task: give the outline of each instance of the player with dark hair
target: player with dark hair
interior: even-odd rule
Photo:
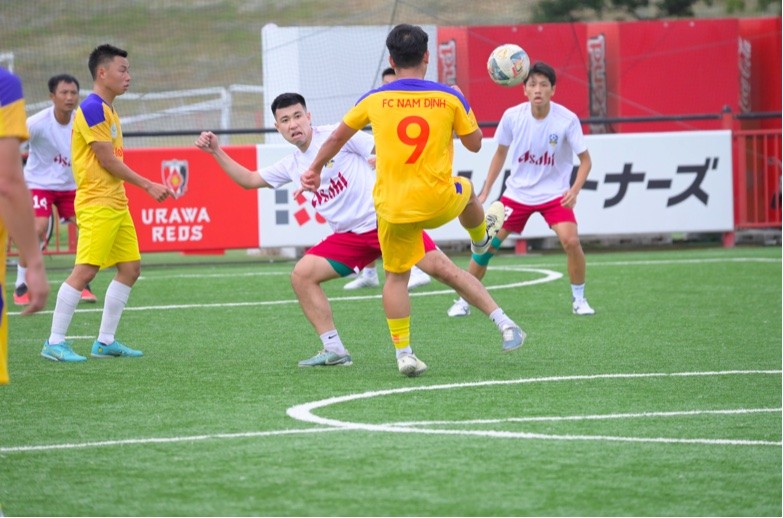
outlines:
[[[27,120],[30,137],[26,145],[28,157],[24,167],[25,182],[32,193],[36,230],[42,250],[46,248],[51,230],[50,222],[55,208],[61,222],[75,223],[74,201],[76,192],[76,186],[71,165],[71,140],[74,112],[79,102],[79,81],[69,74],[60,74],[49,78],[48,85],[52,105],[31,116]],[[25,305],[29,302],[26,283],[26,258],[20,254],[18,263],[14,294],[14,304]],[[81,295],[81,301],[96,302],[96,298],[87,284]]]
[[[489,261],[507,236],[512,233],[521,234],[530,216],[538,211],[557,235],[566,254],[572,294],[572,312],[576,315],[591,315],[595,313],[584,296],[586,264],[577,229],[577,224],[573,208],[591,169],[591,158],[585,143],[579,119],[574,113],[551,100],[555,92],[556,74],[552,66],[538,61],[530,69],[524,84],[524,91],[528,101],[507,109],[500,120],[495,136],[498,145],[489,167],[487,179],[478,198],[484,202],[510,154],[512,168],[500,201],[505,205],[508,217],[487,251],[482,254],[474,254],[467,270],[479,279],[484,277]],[[447,312],[450,317],[469,315],[469,305],[460,297]],[[570,184],[574,153],[579,158],[579,164],[573,185]]]
[[[93,91],[79,106],[74,116],[72,146],[72,163],[76,182],[75,213],[80,226],[74,268],[58,291],[49,338],[45,341],[41,354],[45,358],[56,361],[79,362],[87,358],[75,353],[65,337],[83,290],[101,269],[114,266],[117,272],[107,288],[98,337],[92,345],[91,356],[95,358],[136,357],[144,354],[116,340],[115,334],[132,288],[140,275],[141,265],[138,241],[125,190],[126,182],[143,189],[156,201],[161,202],[173,194],[167,186],[147,180],[123,163],[123,140],[119,116],[113,106],[114,100],[128,90],[131,78],[127,51],[105,44],[95,48],[89,56],[88,65],[93,81]]]
[[[458,89],[424,80],[429,60],[427,33],[417,26],[401,24],[393,28],[386,40],[390,64],[396,70],[397,80],[373,90],[362,96],[323,145],[308,169],[301,176],[302,190],[317,191],[321,184],[321,175],[324,167],[355,134],[369,124],[372,128],[376,145],[376,183],[373,194],[378,220],[378,236],[383,254],[386,277],[383,292],[383,305],[400,372],[412,377],[426,369],[426,365],[413,354],[410,335],[411,307],[407,286],[411,269],[425,254],[422,238],[424,229],[437,228],[456,218],[469,233],[474,253],[483,254],[504,220],[503,204],[493,203],[486,215],[468,179],[453,175],[453,133],[467,149],[476,153],[481,147],[482,134],[467,101]],[[502,349],[509,352],[522,346],[525,335],[495,302],[477,279],[454,265],[453,276],[448,283],[474,298],[474,304],[489,316],[502,333]]]

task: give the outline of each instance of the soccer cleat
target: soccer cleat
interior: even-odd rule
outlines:
[[[494,201],[488,208],[485,215],[487,236],[485,240],[482,244],[471,242],[471,250],[473,254],[482,255],[489,250],[492,240],[502,227],[505,220],[505,206],[499,201]]]
[[[431,282],[431,277],[426,273],[417,267],[415,265],[411,270],[410,277],[408,283],[408,292],[414,289],[427,284]]]
[[[470,307],[467,302],[463,299],[459,297],[449,309],[447,313],[449,317],[461,317],[470,315]]]
[[[510,352],[520,348],[523,344],[526,337],[526,333],[516,326],[510,326],[502,329],[503,345],[502,343],[503,352]]]
[[[52,344],[47,340],[44,344],[41,352],[41,356],[52,361],[73,362],[82,362],[87,360],[87,358],[76,353],[72,350],[71,345],[67,342]]]
[[[97,302],[97,298],[92,292],[90,288],[89,283],[82,291],[81,295],[80,300],[84,302],[93,303]]]
[[[352,290],[362,288],[379,287],[379,281],[376,270],[369,271],[365,269],[358,274],[357,278],[345,285],[343,289]]]
[[[406,376],[411,377],[419,376],[427,370],[427,366],[424,362],[420,360],[414,355],[410,354],[401,357],[397,359],[398,367],[400,373]]]
[[[104,344],[96,340],[92,347],[91,356],[95,358],[133,357],[140,357],[144,355],[142,351],[132,349],[116,340],[110,344]]]
[[[573,314],[581,316],[590,315],[594,315],[595,313],[594,309],[589,305],[586,299],[582,299],[580,300],[573,300],[572,308]]]
[[[13,300],[15,305],[24,306],[29,305],[29,295],[27,286],[24,283],[15,288],[13,295]]]
[[[299,367],[333,366],[348,366],[352,365],[352,359],[350,354],[347,350],[344,356],[334,352],[323,350],[309,359],[298,362]]]

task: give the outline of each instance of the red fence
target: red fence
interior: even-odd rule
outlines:
[[[734,170],[734,213],[736,230],[744,229],[781,227],[781,129],[775,130],[733,130]]]

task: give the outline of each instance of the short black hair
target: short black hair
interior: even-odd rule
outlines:
[[[58,74],[50,78],[48,82],[48,88],[50,93],[55,93],[56,90],[59,84],[63,82],[67,84],[75,84],[78,90],[80,89],[80,85],[78,81],[75,77],[68,74]]]
[[[273,101],[271,106],[271,110],[276,119],[276,110],[295,105],[300,103],[306,110],[306,105],[305,98],[301,94],[290,92],[278,95]]]
[[[388,75],[395,75],[396,77],[396,71],[391,67],[386,67],[388,68],[384,69],[381,75],[381,77],[384,77]]]
[[[408,24],[399,24],[393,28],[387,37],[386,41],[386,45],[392,59],[397,66],[401,68],[411,68],[419,65],[423,61],[424,56],[428,49],[428,35],[421,27]]]
[[[544,62],[538,61],[533,64],[529,69],[528,75],[524,82],[527,83],[527,81],[534,73],[537,74],[544,75],[549,81],[552,86],[555,86],[556,82],[556,74],[554,68]]]
[[[88,61],[88,68],[93,79],[97,79],[97,68],[106,62],[113,60],[116,56],[127,58],[128,52],[124,50],[108,44],[104,44],[95,48],[90,54]]]

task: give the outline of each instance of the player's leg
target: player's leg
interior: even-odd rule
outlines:
[[[459,220],[461,224],[468,232],[471,238],[471,249],[474,254],[483,254],[490,248],[492,240],[503,225],[505,217],[505,210],[503,204],[499,201],[492,202],[486,211],[479,201],[469,180],[462,177],[454,177],[455,187],[458,191],[469,192],[469,197],[467,203],[459,215]]]
[[[380,247],[377,240],[377,233],[373,231],[364,234],[344,233],[332,234],[320,243],[308,250],[306,254],[294,267],[291,277],[292,285],[304,314],[319,336],[323,346],[322,350],[311,358],[300,361],[299,366],[304,367],[319,366],[352,365],[351,355],[345,347],[336,328],[330,304],[321,284],[329,280],[345,276],[374,262],[380,256]]]
[[[53,215],[52,208],[54,201],[54,195],[53,191],[38,190],[31,190],[35,217],[34,224],[36,233],[42,250],[46,248],[53,223]],[[22,306],[29,304],[29,296],[27,292],[26,279],[26,273],[27,261],[21,253],[18,258],[17,267],[17,273],[13,298],[15,304]]]
[[[411,270],[410,276],[407,288],[410,291],[430,283],[432,279],[429,275],[416,266],[413,266]]]
[[[54,204],[60,217],[60,221],[66,223],[76,225],[76,215],[74,205],[76,190],[70,191],[59,191],[55,193]],[[83,302],[93,303],[97,302],[97,297],[93,294],[89,282],[82,291],[80,300]]]
[[[102,219],[105,223],[105,230],[112,237],[106,238],[102,237],[94,241],[94,253],[91,260],[104,267],[116,266],[116,272],[106,291],[98,337],[93,344],[91,356],[95,358],[138,357],[143,355],[142,351],[131,348],[116,339],[117,329],[131,292],[141,273],[141,257],[139,251],[138,240],[133,221],[128,210],[115,210],[100,206]],[[83,241],[85,222],[80,212],[79,219],[82,228],[78,240],[80,248]],[[79,287],[85,288],[86,284]]]
[[[383,291],[383,304],[392,341],[395,351],[399,371],[404,375],[411,377],[419,375],[426,371],[427,365],[416,357],[411,346],[410,326],[411,316],[410,296],[407,288],[411,269],[425,254],[422,228],[414,224],[392,224],[378,217],[378,237],[382,251],[386,276]]]
[[[77,263],[68,277],[61,285],[57,294],[55,307],[53,312],[51,328],[49,338],[45,341],[41,353],[43,357],[54,361],[75,362],[85,361],[87,358],[74,352],[70,343],[66,341],[66,335],[72,319],[78,305],[83,286],[92,280],[99,270],[99,266],[95,265]]]
[[[542,211],[542,215],[558,237],[567,257],[567,268],[571,284],[572,296],[572,312],[578,316],[593,315],[595,312],[588,302],[584,294],[586,274],[586,261],[579,237],[576,219],[572,209],[561,206],[559,198]]]

